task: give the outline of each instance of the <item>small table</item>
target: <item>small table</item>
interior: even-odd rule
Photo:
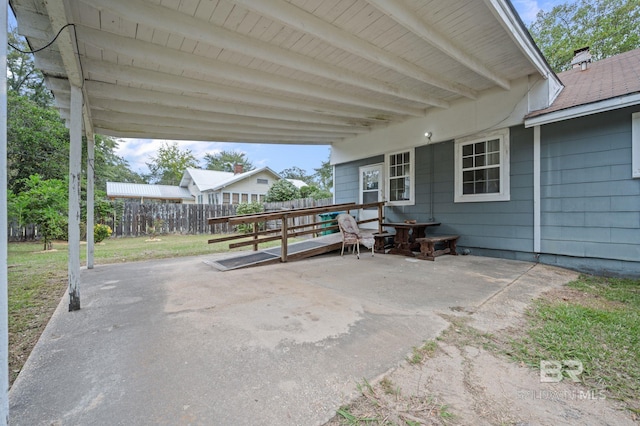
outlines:
[[[426,233],[426,227],[439,226],[440,222],[426,222],[410,223],[401,222],[397,223],[382,223],[382,227],[391,227],[395,228],[394,247],[388,252],[391,254],[398,254],[412,257],[416,257],[412,250],[414,247],[419,248],[419,244],[415,240],[418,238],[424,238]]]

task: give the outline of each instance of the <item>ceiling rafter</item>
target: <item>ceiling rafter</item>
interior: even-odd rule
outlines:
[[[329,115],[341,115],[356,118],[366,118],[361,109],[347,108],[340,104],[311,102],[288,97],[262,94],[258,92],[185,77],[178,75],[110,63],[93,59],[83,59],[84,70],[90,72],[92,80],[102,77],[109,78],[117,74],[119,84],[143,85],[162,91],[174,92],[178,90],[205,98],[229,101],[239,101],[260,106],[270,106],[285,109],[300,110],[310,112],[319,112],[325,109]]]
[[[204,69],[211,75],[249,85],[263,87],[269,90],[277,90],[292,95],[313,97],[322,100],[367,108],[393,114],[397,114],[413,116],[425,116],[425,110],[420,108],[408,107],[398,103],[389,102],[363,96],[358,96],[338,90],[292,79],[257,70],[239,66],[173,49],[169,49],[155,44],[109,33],[105,33],[95,29],[83,26],[78,26],[77,30],[84,42],[101,49],[107,49],[146,62],[154,63],[180,72],[186,70],[201,73]]]
[[[510,84],[508,80],[504,78],[481,62],[481,61],[457,46],[452,42],[443,36],[431,27],[406,6],[395,0],[366,0],[368,2],[404,27],[410,30],[425,41],[453,59],[457,61],[471,70],[479,74],[506,90],[509,90]]]
[[[270,137],[279,135],[288,136],[312,137],[319,136],[336,139],[340,139],[357,135],[357,132],[345,130],[341,131],[333,130],[315,131],[296,129],[284,129],[278,128],[266,129],[250,125],[239,127],[237,125],[226,123],[219,123],[213,124],[208,121],[203,120],[168,117],[160,117],[148,114],[145,111],[134,114],[129,114],[111,111],[95,110],[93,116],[95,123],[101,122],[118,123],[126,125],[133,124],[140,124],[148,126],[156,126],[187,127],[204,131],[208,130],[218,132],[235,133],[239,135],[264,135]],[[68,109],[65,113],[61,114],[63,118],[68,118]]]
[[[251,0],[234,0],[234,3],[239,4],[248,9],[301,31],[311,34],[334,46],[405,75],[428,84],[471,99],[477,98],[476,91],[461,84],[449,81],[442,77],[433,75],[422,68],[368,42],[351,34],[347,31],[328,23],[305,11],[283,0],[274,0],[267,2]]]
[[[120,112],[127,114],[138,114],[142,107],[146,113],[157,116],[166,117],[172,117],[180,119],[194,119],[215,124],[231,124],[239,126],[257,126],[268,129],[277,129],[311,131],[327,132],[328,131],[362,133],[370,132],[374,125],[366,126],[351,124],[326,124],[274,119],[261,118],[249,116],[243,116],[221,113],[206,112],[172,106],[146,104],[142,105],[137,103],[120,100],[108,100],[97,98],[92,100],[92,106],[95,111]]]
[[[91,117],[91,110],[88,99],[88,94],[84,86],[84,77],[82,71],[82,66],[75,50],[76,42],[74,27],[69,26],[59,34],[59,38],[56,42],[66,72],[66,76],[73,85],[81,89],[83,98],[82,113],[82,118],[86,134],[92,136],[94,132]],[[59,30],[69,23],[64,2],[60,1],[48,1],[44,3],[51,22],[51,28]]]
[[[100,123],[100,125],[96,124],[95,128],[102,134],[118,137],[129,138],[147,138],[181,140],[211,141],[211,133],[207,132],[195,131],[189,128],[179,128],[164,126],[157,126],[152,129],[141,125],[131,125],[124,126],[120,124],[104,123]],[[258,137],[252,136],[240,137],[236,134],[217,133],[215,141],[220,142],[267,143],[280,143],[299,144],[322,145],[329,145],[335,140],[331,138],[316,137],[310,138],[294,136],[279,136],[271,138],[267,137]]]
[[[358,74],[347,69],[332,65],[303,55],[224,28],[215,26],[205,21],[162,6],[155,6],[147,5],[138,0],[111,0],[107,2],[100,0],[83,0],[83,2],[94,7],[99,10],[107,10],[115,14],[129,18],[133,17],[138,22],[153,28],[172,28],[172,32],[189,39],[248,55],[283,66],[308,73],[331,80],[387,95],[428,105],[445,108],[449,106],[448,102],[432,97],[419,94],[404,88]]]
[[[139,103],[143,108],[145,104],[154,105],[159,105],[218,113],[224,113],[245,116],[267,118],[279,120],[288,120],[311,123],[319,123],[345,125],[353,124],[366,126],[385,123],[386,120],[381,120],[374,117],[366,119],[353,119],[345,117],[311,113],[300,111],[289,111],[273,108],[222,102],[212,102],[208,100],[191,96],[177,96],[173,94],[161,93],[156,93],[153,97],[149,97],[149,92],[143,89],[119,86],[98,82],[87,81],[86,85],[90,90],[93,99],[122,100]],[[69,105],[69,97],[62,93],[56,99],[63,105]]]

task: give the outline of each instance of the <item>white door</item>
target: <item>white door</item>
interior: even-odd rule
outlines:
[[[375,165],[364,166],[359,168],[359,202],[362,204],[384,201],[384,164],[377,164]],[[359,210],[359,220],[365,220],[379,217],[377,207],[369,208]],[[378,225],[376,221],[359,225],[363,229],[377,229]]]

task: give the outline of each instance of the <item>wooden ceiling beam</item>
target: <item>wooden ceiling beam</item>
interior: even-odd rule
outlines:
[[[383,82],[355,72],[306,56],[212,24],[208,22],[160,5],[150,5],[138,0],[85,0],[83,1],[99,10],[106,10],[140,24],[159,29],[171,28],[171,32],[192,40],[232,51],[331,80],[401,99],[444,108],[448,107],[448,103],[435,97],[425,96],[398,86]]]
[[[312,35],[336,47],[380,65],[422,82],[471,99],[477,99],[477,92],[472,89],[461,84],[450,81],[443,77],[434,75],[422,68],[394,54],[357,37],[345,30],[328,23],[284,0],[273,0],[266,2],[251,0],[233,0],[233,2],[247,9],[279,22],[287,26]]]
[[[396,0],[367,0],[367,1],[392,19],[459,63],[487,79],[506,90],[510,89],[510,82],[488,67],[479,60],[459,47],[435,30],[405,5]]]
[[[405,106],[401,103],[395,103],[381,100],[370,97],[351,94],[345,91],[322,86],[248,68],[235,65],[142,41],[100,31],[92,28],[78,26],[77,31],[83,42],[98,48],[107,50],[175,70],[177,74],[187,71],[202,73],[205,69],[207,75],[226,80],[232,80],[246,85],[263,87],[267,90],[274,90],[296,96],[306,96],[332,102],[378,110],[388,113],[419,117],[425,115],[425,109]]]

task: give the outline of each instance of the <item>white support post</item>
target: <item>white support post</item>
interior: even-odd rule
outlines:
[[[95,176],[94,168],[95,164],[95,138],[93,134],[87,134],[87,217],[86,221],[87,237],[87,269],[93,269],[94,265],[94,234],[93,230],[94,226],[94,202],[95,188],[94,190]]]
[[[533,128],[534,133],[533,142],[533,195],[534,199],[533,236],[534,237],[533,248],[534,253],[540,253],[541,249],[541,169],[540,126],[538,125]]]
[[[9,384],[8,353],[8,234],[7,189],[7,75],[4,70],[0,75],[0,425],[4,426],[8,424],[9,412],[8,394]],[[7,63],[8,4],[6,0],[0,3],[0,69],[7,70]]]
[[[69,192],[68,233],[68,270],[69,292],[69,311],[74,311],[80,309],[80,208],[81,163],[82,151],[82,104],[83,100],[81,88],[71,84],[70,127],[69,175]]]

